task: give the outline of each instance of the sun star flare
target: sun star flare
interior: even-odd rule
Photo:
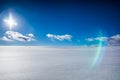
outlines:
[[[10,12],[9,17],[8,19],[4,19],[4,21],[9,27],[11,31],[13,27],[18,25],[17,24],[17,23],[13,18],[12,14]]]

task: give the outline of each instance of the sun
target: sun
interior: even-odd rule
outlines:
[[[4,21],[8,26],[10,29],[11,31],[13,27],[16,26],[17,26],[17,22],[13,19],[13,17],[11,13],[9,13],[9,18],[5,19],[4,20]]]

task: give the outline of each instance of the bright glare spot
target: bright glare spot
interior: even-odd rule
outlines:
[[[4,19],[4,22],[10,27],[10,31],[14,26],[17,26],[17,24],[15,20],[13,18],[12,14],[10,12],[9,17],[8,19]]]

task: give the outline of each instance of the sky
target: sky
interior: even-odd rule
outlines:
[[[23,45],[48,46],[52,46],[50,45],[57,46],[93,46],[100,45],[100,43],[104,46],[120,46],[120,4],[115,0],[106,1],[100,0],[84,0],[86,1],[80,0],[69,0],[41,0],[0,0],[0,45]],[[12,14],[12,18],[16,24],[17,25],[13,24],[13,28],[11,30],[8,22],[7,24],[7,22],[10,17]]]

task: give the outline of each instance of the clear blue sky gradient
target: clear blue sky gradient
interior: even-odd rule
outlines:
[[[115,1],[103,1],[99,2],[95,1],[70,1],[65,1],[61,0],[57,1],[51,1],[47,0],[43,1],[29,1],[27,0],[22,2],[20,1],[9,1],[5,0],[0,2],[0,11],[1,13],[4,12],[6,16],[8,14],[9,10],[11,10],[15,16],[19,19],[18,15],[19,16],[21,17],[19,22],[20,22],[17,29],[16,27],[14,30],[22,33],[32,33],[36,36],[34,37],[38,40],[36,42],[26,43],[26,44],[35,45],[74,45],[91,44],[87,42],[86,43],[85,38],[101,36],[99,33],[102,33],[102,36],[108,36],[108,37],[113,35],[120,34],[120,9],[119,3]],[[72,35],[72,41],[62,41],[64,42],[56,41],[52,41],[46,37],[46,33],[47,35],[49,33],[59,35],[68,34]],[[0,27],[0,36],[3,36],[3,33],[8,29],[3,27]],[[7,44],[6,42],[0,41],[0,44]],[[2,19],[0,19],[0,23],[2,24]],[[20,44],[26,45],[22,43],[16,43],[22,45]]]

